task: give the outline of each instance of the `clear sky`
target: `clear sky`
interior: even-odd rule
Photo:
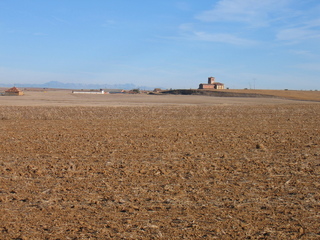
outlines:
[[[144,86],[170,88],[197,88],[200,83],[206,83],[209,76],[215,76],[217,81],[222,82],[229,88],[284,89],[320,89],[320,0],[314,0],[95,0],[0,0],[0,83],[44,83],[50,81],[58,81],[66,83],[92,83],[103,84],[132,83],[138,86]]]

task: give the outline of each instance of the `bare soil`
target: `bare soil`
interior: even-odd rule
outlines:
[[[245,89],[241,90],[233,89],[232,89],[221,90],[224,92],[230,92],[248,94],[259,94],[273,96],[280,97],[288,99],[302,100],[311,101],[316,101],[320,102],[320,91],[316,90],[312,91],[313,90],[308,91],[296,90],[273,90],[253,89]]]
[[[276,99],[242,99],[235,100],[198,96],[175,96],[167,98],[163,96],[129,97],[125,100],[117,95],[113,100],[108,96],[81,96],[64,95],[45,97],[41,94],[22,103],[20,99],[29,99],[24,97],[11,97],[15,103],[10,105],[0,101],[0,239],[320,239],[320,124],[320,104]]]
[[[300,101],[292,101],[295,100],[301,100],[320,101],[320,92],[302,91],[291,91],[291,98],[286,99],[282,94],[287,94],[287,91],[276,91],[278,90],[263,92],[248,92],[251,90],[225,90],[230,96],[224,97],[193,95],[178,95],[162,94],[158,95],[138,94],[73,94],[71,90],[47,89],[46,90],[40,89],[32,89],[28,90],[24,90],[24,96],[0,96],[0,106],[140,106],[163,105],[230,105],[273,104],[293,104],[304,103]],[[248,94],[253,94],[260,94],[259,98],[248,97]],[[240,95],[236,97],[232,96],[234,91]],[[210,91],[206,90],[206,92],[212,92],[214,93],[222,91]],[[265,93],[266,97],[262,97]]]
[[[219,97],[233,97],[256,98],[279,98],[295,100],[312,101],[320,102],[320,92],[316,90],[314,91],[283,90],[271,90],[249,89],[225,89],[221,90],[211,89],[177,89],[175,90],[169,90],[161,92],[164,94],[189,95],[199,95]]]

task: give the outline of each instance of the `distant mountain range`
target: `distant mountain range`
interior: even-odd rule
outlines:
[[[128,90],[135,89],[148,90],[152,90],[155,88],[143,86],[137,86],[131,83],[121,84],[90,84],[70,83],[64,83],[57,81],[51,81],[46,83],[40,84],[15,84],[13,85],[17,87],[20,88],[49,88],[70,89],[121,89]],[[0,87],[12,87],[14,86],[11,84],[4,84],[0,82]]]

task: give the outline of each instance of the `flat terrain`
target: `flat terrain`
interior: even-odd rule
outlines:
[[[251,93],[256,94],[262,94],[272,96],[282,97],[282,98],[299,100],[314,101],[319,101],[320,103],[320,91],[312,91],[288,90],[269,90],[249,89],[239,90],[233,89],[230,89],[221,91],[225,92],[243,93],[245,94]],[[220,91],[222,90],[218,90],[216,91]]]
[[[73,95],[64,91],[58,92],[27,92],[23,97],[0,97],[0,239],[320,239],[320,103],[270,98],[222,98],[203,96],[99,95]]]
[[[310,101],[320,102],[320,92],[316,90],[314,91],[305,91],[299,90],[301,91],[293,90],[266,90],[244,89],[222,89],[224,90],[216,89],[174,89],[160,92],[163,94],[184,95],[198,95],[216,97],[235,97],[240,98],[238,97],[245,98],[278,98],[295,100]]]
[[[299,100],[306,101],[306,100],[320,102],[320,91],[291,91],[269,90],[222,90],[228,93],[252,94],[251,93],[262,95],[258,98],[238,97],[220,97],[196,95],[172,95],[168,94],[162,95],[134,94],[106,94],[102,95],[88,94],[73,94],[71,90],[38,89],[37,91],[30,89],[28,90],[24,90],[24,96],[0,96],[0,106],[139,106],[162,105],[218,105],[222,104],[226,105],[231,104],[243,105],[244,104],[297,104]],[[4,92],[5,88],[1,90]],[[265,94],[265,99],[263,96]]]

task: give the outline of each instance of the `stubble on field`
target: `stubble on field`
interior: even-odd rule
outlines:
[[[300,104],[299,105],[185,106],[101,107],[1,107],[0,134],[0,234],[2,239],[109,239],[246,239],[319,239],[320,185],[320,133],[319,128],[320,104]]]

